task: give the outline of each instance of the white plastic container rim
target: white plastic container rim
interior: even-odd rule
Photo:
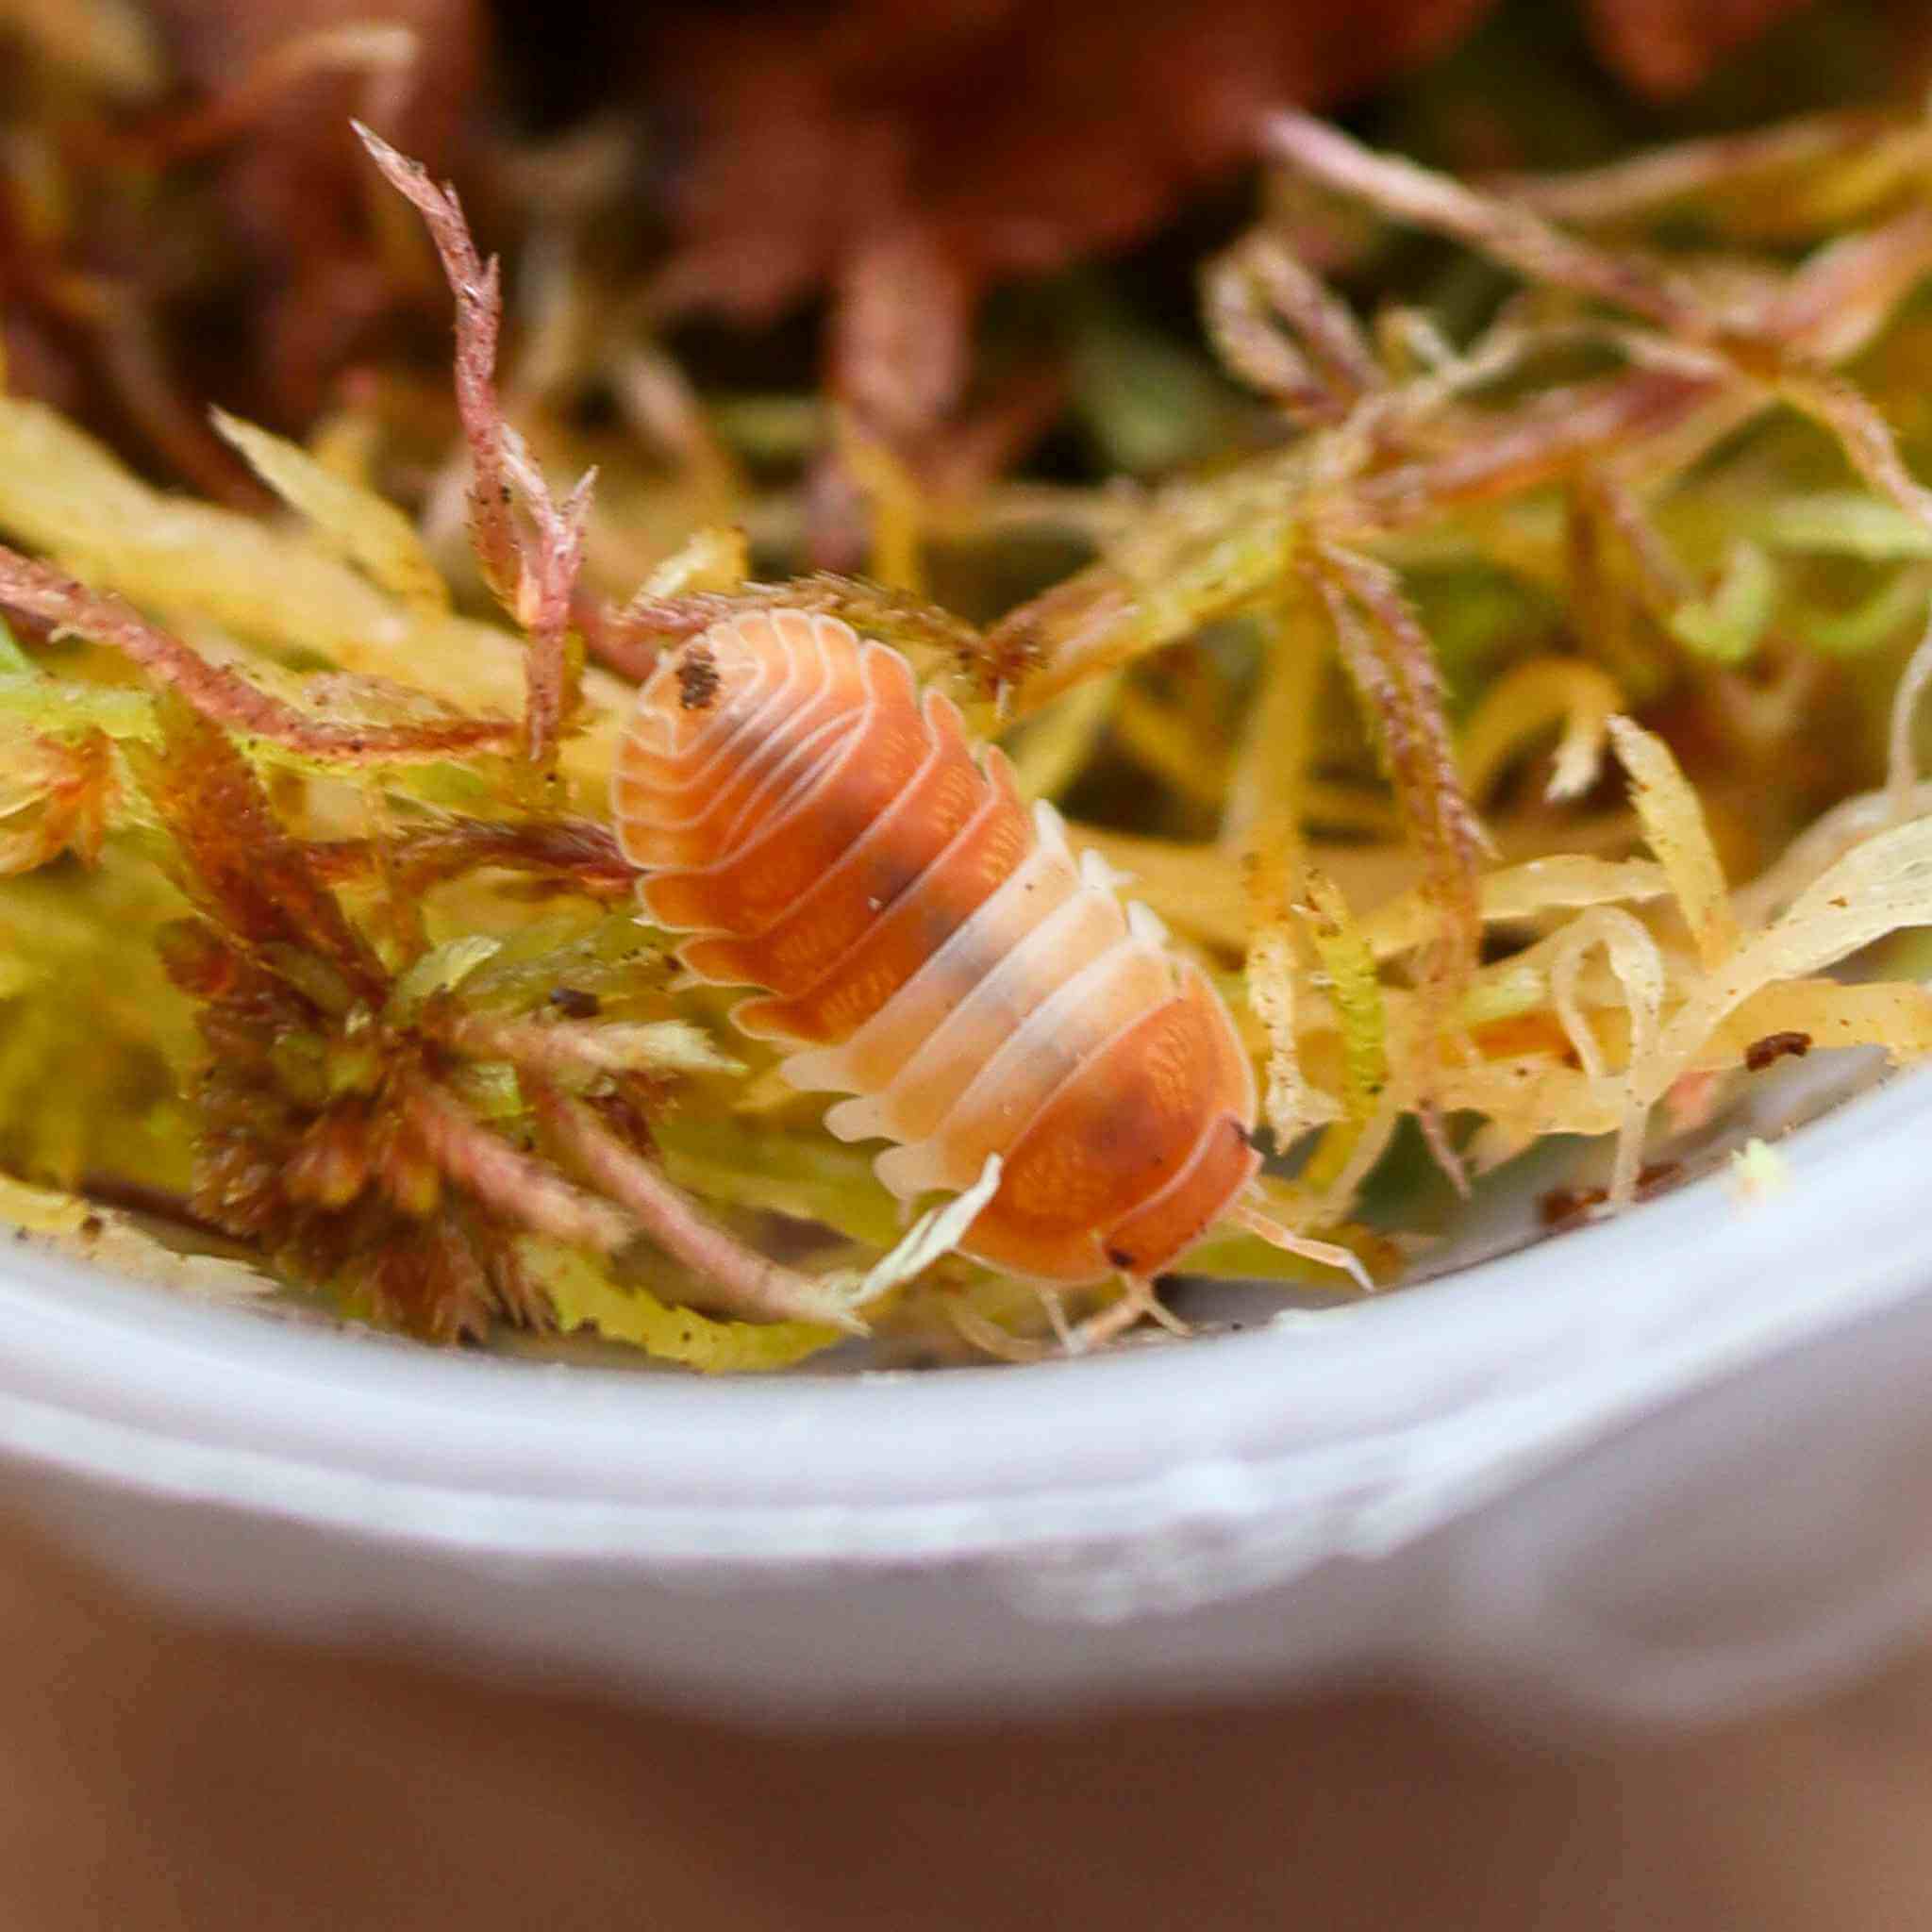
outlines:
[[[0,1443],[14,1500],[87,1555],[203,1612],[279,1631],[382,1636],[728,1714],[790,1718],[997,1712],[1041,1702],[1259,1693],[1357,1673],[1404,1673],[1540,1709],[1688,1720],[1805,1695],[1875,1660],[1932,1614],[1932,1076],[1907,1076],[1785,1141],[1791,1186],[1745,1207],[1715,1177],[1603,1224],[1408,1291],[1234,1335],[1028,1368],[720,1382],[440,1353],[176,1300],[13,1248],[0,1255]]]

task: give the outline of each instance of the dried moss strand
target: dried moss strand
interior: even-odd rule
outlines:
[[[1450,178],[1399,158],[1374,152],[1307,113],[1291,110],[1270,116],[1262,131],[1263,151],[1336,189],[1356,194],[1398,219],[1447,235],[1507,263],[1534,283],[1557,286],[1598,299],[1641,316],[1673,334],[1697,340],[1706,330],[1704,308],[1677,277],[1645,268],[1563,233],[1526,208],[1477,192]]]
[[[1932,493],[1914,477],[1902,458],[1889,425],[1869,400],[1846,380],[1824,371],[1790,371],[1779,379],[1778,390],[1791,406],[1813,418],[1837,438],[1852,464],[1873,487],[1926,529],[1932,530]]]
[[[1932,207],[1920,205],[1872,230],[1844,237],[1817,251],[1766,305],[1756,321],[1758,331],[1791,354],[1812,357],[1825,363],[1840,363],[1866,347],[1897,306],[1932,269]]]
[[[445,1088],[419,1076],[401,1082],[400,1109],[436,1166],[480,1200],[510,1215],[522,1225],[568,1244],[611,1254],[629,1243],[638,1231],[625,1212],[575,1187],[543,1163],[521,1152],[473,1117]]]
[[[1339,508],[1341,522],[1359,519],[1365,532],[1410,530],[1455,511],[1565,480],[1614,449],[1624,456],[1688,422],[1724,391],[1727,378],[1716,369],[1645,368],[1534,400],[1485,421],[1481,436],[1470,438],[1444,455],[1395,466],[1362,479]]]
[[[210,663],[179,639],[144,619],[119,598],[98,592],[52,568],[0,545],[0,606],[119,650],[158,684],[171,688],[205,717],[228,728],[275,742],[309,757],[353,763],[441,757],[467,750],[498,750],[514,741],[516,727],[504,720],[453,719],[417,724],[343,724],[308,716],[225,668]]]
[[[578,704],[578,690],[568,645],[573,602],[583,561],[586,524],[596,472],[587,471],[561,508],[556,505],[541,475],[516,438],[510,437],[508,461],[519,477],[536,526],[535,555],[526,563],[516,613],[527,631],[528,648],[524,754],[530,762],[545,770],[553,764],[560,738]]]
[[[1329,614],[1344,666],[1376,725],[1398,800],[1418,842],[1448,926],[1429,971],[1430,981],[1446,992],[1460,986],[1474,970],[1481,925],[1478,869],[1487,840],[1463,787],[1445,714],[1433,648],[1388,567],[1332,545],[1316,551],[1315,582]]]
[[[1361,396],[1381,386],[1382,375],[1351,312],[1279,238],[1264,231],[1252,234],[1208,266],[1202,280],[1202,319],[1210,341],[1226,366],[1302,423],[1340,421]]]
[[[1757,177],[1817,167],[1868,146],[1896,125],[1893,116],[1882,110],[1862,109],[1804,116],[1759,129],[1681,142],[1596,167],[1555,175],[1507,175],[1491,183],[1492,191],[1549,220],[1589,225],[1631,222],[1665,207]]]
[[[622,857],[608,828],[586,820],[458,820],[399,830],[391,839],[386,856],[377,854],[373,841],[362,839],[313,843],[308,849],[320,874],[333,881],[368,875],[383,861],[397,891],[417,894],[442,881],[487,867],[551,876],[559,884],[601,901],[627,898],[635,889],[635,872]]]
[[[493,380],[502,310],[499,263],[479,258],[454,188],[436,186],[421,164],[404,156],[358,121],[354,128],[382,174],[423,215],[456,300],[455,387],[471,460],[467,495],[472,545],[484,581],[506,608],[516,611],[523,575],[522,546],[513,515],[513,494],[507,458],[506,426]]]
[[[157,705],[163,741],[159,749],[133,742],[125,749],[130,764],[173,838],[190,874],[187,883],[226,930],[255,947],[291,943],[327,961],[354,993],[374,1005],[387,992],[387,976],[376,956],[309,863],[306,850],[284,831],[252,766],[219,725],[176,698]]]
[[[624,1205],[657,1243],[701,1274],[716,1292],[719,1307],[744,1320],[822,1322],[861,1333],[864,1325],[822,1285],[753,1251],[708,1220],[655,1167],[611,1134],[589,1108],[541,1081],[525,1082],[537,1116],[600,1190]]]
[[[424,215],[456,301],[455,390],[472,463],[467,493],[472,545],[484,581],[528,635],[524,756],[541,771],[549,771],[578,696],[567,641],[594,473],[586,474],[561,507],[503,413],[494,376],[502,308],[499,264],[482,263],[453,187],[437,188],[424,170],[357,122],[356,130],[384,175]],[[514,515],[520,494],[534,525],[534,539],[526,540]]]
[[[780,583],[750,581],[730,591],[704,591],[659,596],[641,593],[625,605],[603,610],[586,639],[592,651],[611,668],[639,680],[648,675],[663,647],[694,636],[710,625],[747,613],[781,608],[839,617],[865,633],[881,638],[928,664],[941,662],[974,675],[987,686],[1014,666],[1003,664],[998,643],[964,619],[912,594],[833,573],[815,573]]]

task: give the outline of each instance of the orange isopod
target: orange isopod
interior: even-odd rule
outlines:
[[[651,919],[692,937],[678,958],[702,981],[763,989],[732,1012],[742,1031],[796,1045],[779,1070],[798,1089],[848,1093],[824,1117],[840,1138],[896,1141],[875,1160],[879,1178],[900,1198],[973,1187],[994,1153],[1003,1159],[997,1188],[959,1243],[965,1252],[1021,1275],[1073,1286],[1121,1274],[1146,1282],[1234,1206],[1257,1171],[1254,1074],[1223,1000],[1198,970],[1170,954],[1159,921],[1142,906],[1120,903],[1106,867],[1074,858],[1053,808],[1022,802],[1008,760],[993,746],[974,755],[957,708],[937,690],[921,695],[903,656],[834,618],[783,609],[724,619],[662,659],[644,686],[618,752],[612,792],[617,832]],[[1240,1218],[1279,1237],[1252,1208]]]

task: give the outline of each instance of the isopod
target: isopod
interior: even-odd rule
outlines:
[[[781,608],[723,620],[658,662],[622,737],[613,781],[614,823],[650,919],[689,938],[677,957],[699,981],[760,988],[731,1015],[745,1033],[792,1045],[779,1071],[797,1089],[845,1094],[824,1116],[838,1137],[896,1142],[875,1158],[878,1178],[901,1199],[973,1187],[997,1154],[999,1183],[959,1243],[963,1251],[1015,1274],[1068,1287],[1121,1275],[1141,1288],[1225,1215],[1332,1265],[1352,1266],[1347,1251],[1292,1238],[1244,1197],[1257,1168],[1254,1073],[1224,1001],[1196,966],[1176,958],[1150,909],[1117,898],[1115,879],[1091,853],[1076,860],[1052,806],[1023,802],[1008,760],[991,745],[974,753],[958,710],[941,691],[920,692],[905,658],[833,617]]]

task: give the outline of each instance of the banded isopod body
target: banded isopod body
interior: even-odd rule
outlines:
[[[645,684],[619,751],[612,795],[618,833],[651,918],[692,937],[678,957],[701,980],[763,989],[732,1014],[746,1033],[795,1043],[780,1071],[800,1089],[847,1093],[825,1116],[841,1139],[890,1138],[875,1171],[900,1198],[970,1188],[998,1153],[1000,1183],[960,1243],[966,1252],[1019,1274],[1068,1284],[1159,1273],[1227,1209],[1256,1173],[1254,1075],[1224,1005],[1197,969],[1172,957],[1159,923],[1143,907],[1121,904],[1104,866],[1076,861],[1050,806],[1025,807],[996,747],[974,755],[956,707],[936,690],[921,694],[898,652],[824,616],[781,609],[724,620],[662,660]]]

